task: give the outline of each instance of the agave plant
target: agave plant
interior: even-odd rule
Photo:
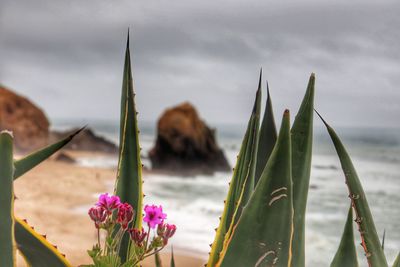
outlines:
[[[261,73],[254,106],[240,150],[229,187],[223,211],[209,255],[207,266],[211,267],[216,266],[232,267],[237,266],[286,266],[305,267],[305,215],[310,176],[312,151],[315,75],[311,74],[304,98],[292,126],[290,128],[290,113],[286,109],[283,115],[280,131],[277,136],[269,90],[267,86],[267,101],[263,119],[259,130],[261,88]],[[388,266],[381,243],[379,239],[363,188],[348,154],[336,133],[320,116],[326,127],[338,154],[347,184],[351,206],[339,247],[330,266],[358,266],[353,230],[353,210],[362,242],[361,243],[369,266],[375,267]],[[399,255],[393,266],[399,266]]]
[[[13,207],[15,198],[13,188],[13,181],[17,179],[49,157],[71,141],[73,137],[79,133],[82,129],[56,143],[35,152],[21,159],[17,160],[13,160],[13,137],[11,132],[3,131],[0,134],[0,210],[0,249],[1,253],[0,262],[0,266],[11,267],[16,265],[16,252],[18,249],[29,266],[71,266],[67,261],[64,255],[57,250],[57,247],[49,243],[46,239],[46,237],[39,234],[28,224],[26,220],[22,220],[15,215]]]
[[[307,190],[302,193],[303,188],[308,188],[311,163],[314,84],[314,75],[311,76],[306,95],[290,134],[289,110],[285,111],[282,122],[279,136],[277,137],[269,92],[263,120],[260,129],[258,123],[260,115],[261,87],[261,73],[254,106],[248,126],[238,157],[235,170],[241,170],[245,167],[246,179],[238,179],[234,172],[225,203],[224,211],[220,221],[207,266],[252,266],[259,264],[266,266],[265,262],[271,257],[273,262],[279,250],[282,265],[291,265],[295,247],[304,246],[304,223],[305,203],[307,199]],[[296,244],[291,243],[296,228],[298,235]],[[305,257],[299,253],[296,263]],[[243,160],[251,158],[247,162]],[[245,257],[242,253],[247,253]]]

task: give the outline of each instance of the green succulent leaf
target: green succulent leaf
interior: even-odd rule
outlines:
[[[259,123],[261,100],[261,82],[262,72],[260,75],[259,84],[253,109],[248,123],[246,132],[244,137],[233,173],[225,203],[223,212],[216,233],[214,241],[212,245],[210,254],[207,266],[215,266],[219,258],[219,256],[224,246],[224,240],[227,240],[235,223],[240,216],[242,209],[247,202],[254,189],[254,179],[256,160],[256,154],[258,142]]]
[[[59,267],[72,266],[66,259],[64,255],[59,252],[56,247],[49,243],[44,236],[42,236],[36,232],[24,221],[20,219],[16,218],[15,221],[15,238],[17,243],[18,249],[22,254],[27,263],[32,267],[39,267],[46,266]]]
[[[142,165],[140,157],[139,134],[137,120],[137,116],[134,99],[133,81],[132,76],[129,45],[129,33],[126,48],[121,101],[120,136],[119,159],[118,164],[117,177],[115,185],[115,194],[119,196],[122,202],[128,202],[136,211],[136,216],[131,224],[136,228],[141,228],[142,220],[142,205],[143,201],[142,182]],[[125,262],[127,257],[129,241],[129,237],[126,233],[123,238],[120,253],[121,261]]]
[[[14,180],[18,178],[41,163],[42,162],[51,156],[66,145],[78,134],[86,127],[84,127],[65,138],[57,142],[37,151],[14,162],[15,169],[14,176]]]
[[[400,267],[400,253],[399,253],[393,265],[393,267]]]
[[[293,209],[291,157],[291,145],[289,112],[287,109],[284,114],[277,142],[258,183],[235,228],[224,252],[221,256],[217,266],[227,267],[242,266],[253,266],[257,267],[264,266],[290,266],[291,262],[291,246],[293,234]]]
[[[356,171],[350,158],[344,146],[335,132],[318,113],[317,113],[325,125],[332,140],[340,160],[345,177],[346,183],[348,188],[349,194],[356,217],[355,221],[357,222],[361,238],[361,244],[363,247],[369,266],[374,267],[381,267],[388,266],[376,229],[370,209],[368,204],[367,199]]]
[[[313,126],[314,98],[315,75],[311,73],[306,92],[299,110],[296,116],[291,131],[292,139],[292,168],[293,190],[294,218],[294,234],[292,248],[293,257],[292,261],[292,265],[298,267],[305,267],[305,224],[306,208],[309,186],[311,168],[312,154]]]
[[[7,131],[2,131],[0,134],[0,234],[0,266],[9,267],[15,266],[16,252],[16,244],[14,234],[15,221],[14,218],[14,205],[13,178],[14,167],[13,164],[13,139],[12,134]]]
[[[339,247],[330,266],[331,267],[358,267],[357,253],[356,251],[354,238],[353,227],[353,218],[352,209],[350,206],[346,222]]]
[[[162,264],[161,259],[158,252],[154,254],[155,258],[155,266],[158,267],[162,267]]]
[[[255,176],[255,186],[256,186],[264,168],[268,160],[276,142],[277,136],[277,132],[273,112],[272,103],[269,91],[269,87],[267,83],[267,99],[264,113],[263,118],[260,129],[259,136],[259,141],[258,146],[256,167]]]
[[[175,262],[174,258],[173,247],[171,249],[171,256],[170,267],[175,267]]]

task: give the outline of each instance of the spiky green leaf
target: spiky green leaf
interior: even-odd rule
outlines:
[[[2,131],[0,134],[0,266],[9,267],[15,266],[16,250],[16,244],[14,236],[14,203],[13,180],[13,174],[14,170],[13,161],[13,139],[12,134],[7,131]]]
[[[291,130],[292,138],[292,168],[293,190],[294,218],[294,234],[292,247],[293,253],[292,265],[298,267],[305,267],[305,218],[311,168],[312,152],[313,128],[314,95],[315,75],[311,73],[306,92],[299,110],[296,116]]]
[[[14,162],[15,169],[14,176],[14,180],[18,178],[51,156],[66,145],[78,134],[84,129],[84,127],[63,139],[42,149],[39,150]]]
[[[220,261],[217,266],[227,267],[238,266],[253,266],[257,267],[262,266],[290,266],[291,260],[291,246],[293,234],[293,206],[292,187],[290,125],[289,111],[285,111],[282,122],[277,142],[258,183],[235,228],[227,245],[227,248],[221,256]]]
[[[219,255],[222,250],[224,245],[224,241],[229,234],[228,232],[233,228],[234,223],[241,213],[242,208],[247,202],[254,189],[254,178],[256,159],[256,154],[258,142],[259,120],[260,116],[261,96],[261,82],[262,74],[260,74],[259,84],[254,105],[253,110],[248,123],[247,128],[240,150],[229,187],[228,193],[225,202],[223,213],[220,218],[220,222],[213,242],[207,266],[215,266],[219,258]]]
[[[171,249],[171,256],[170,267],[175,267],[175,262],[174,258],[173,247]]]
[[[356,251],[354,238],[353,227],[353,218],[352,209],[350,206],[346,222],[339,247],[330,266],[331,267],[358,267],[357,253]]]
[[[130,56],[129,42],[129,33],[126,48],[121,101],[120,136],[119,157],[117,175],[115,186],[115,194],[119,196],[122,202],[128,202],[137,211],[134,220],[131,224],[136,228],[141,228],[142,220],[142,205],[143,201],[142,182],[142,165],[140,157],[139,134],[134,97],[133,83]],[[128,252],[129,237],[125,233],[120,250],[120,257],[124,263]]]
[[[155,258],[155,266],[158,267],[162,267],[162,262],[159,254],[158,252],[154,254]]]
[[[356,171],[351,160],[351,159],[344,146],[335,132],[326,122],[318,113],[325,125],[332,140],[340,160],[346,183],[348,188],[349,194],[356,217],[355,221],[357,222],[361,238],[361,244],[363,247],[368,263],[370,267],[383,267],[388,266],[376,229],[372,215],[368,204],[367,199]]]
[[[277,139],[277,132],[273,112],[272,103],[269,91],[269,87],[267,83],[267,99],[264,113],[263,118],[260,129],[259,136],[259,141],[258,146],[256,167],[255,176],[255,186],[256,186],[264,168],[269,158]]]
[[[64,255],[59,252],[55,246],[48,242],[44,236],[42,236],[36,232],[24,221],[20,219],[16,218],[15,223],[15,238],[17,243],[18,249],[22,254],[27,263],[32,267],[40,267],[44,266],[61,267],[72,266],[66,259]]]
[[[393,265],[393,267],[400,267],[400,253],[399,253]]]

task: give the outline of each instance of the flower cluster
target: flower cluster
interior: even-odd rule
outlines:
[[[88,213],[91,219],[94,223],[97,230],[98,238],[98,243],[89,254],[93,259],[106,256],[118,257],[123,235],[128,234],[133,245],[130,249],[134,252],[127,255],[133,255],[131,260],[137,263],[141,261],[145,258],[161,250],[167,245],[169,240],[176,233],[176,226],[172,224],[168,224],[163,221],[167,218],[167,214],[163,212],[162,206],[150,205],[146,205],[144,209],[145,215],[142,221],[147,224],[147,230],[143,229],[130,228],[130,223],[134,220],[135,212],[132,206],[128,203],[121,203],[120,198],[106,193],[100,195],[98,201],[95,206],[89,209]],[[100,230],[106,230],[106,236],[103,248],[100,243]],[[157,228],[152,237],[150,239],[151,230]],[[119,229],[114,227],[119,225]]]
[[[90,208],[88,212],[89,216],[94,221],[96,229],[106,229],[114,225],[113,216],[113,212],[116,211],[117,213],[117,218],[116,222],[125,230],[127,229],[129,224],[133,219],[134,215],[134,211],[131,205],[127,203],[121,203],[119,196],[110,196],[107,193],[100,195],[99,200],[94,207]]]
[[[162,238],[163,241],[163,245],[166,246],[168,242],[169,239],[174,235],[176,230],[176,226],[173,224],[166,224],[162,223],[158,225],[157,230],[157,235]]]

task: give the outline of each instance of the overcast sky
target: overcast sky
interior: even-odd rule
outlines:
[[[141,120],[154,121],[166,107],[188,100],[197,106],[202,117],[212,123],[244,123],[249,116],[257,85],[259,68],[263,68],[265,80],[269,82],[276,116],[280,117],[284,108],[289,108],[296,113],[311,72],[316,72],[316,107],[334,126],[400,126],[400,1],[350,1],[346,0],[326,1],[281,1],[251,0],[242,1],[224,0],[202,1],[194,0],[110,1],[72,0],[66,1],[44,0],[2,0],[0,6],[0,83],[28,97],[41,106],[51,118],[83,118],[89,120],[95,118],[118,119],[124,53],[127,28],[131,27],[131,44],[136,97]]]

